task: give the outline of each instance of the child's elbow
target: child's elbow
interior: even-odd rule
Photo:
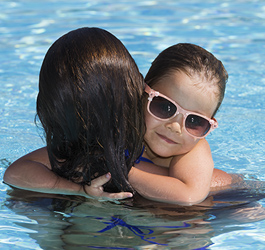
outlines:
[[[189,197],[188,198],[182,201],[181,204],[178,205],[189,206],[190,206],[198,204],[205,200],[206,197],[201,198],[195,197],[197,198]]]
[[[6,170],[3,177],[3,182],[7,184],[12,184],[13,176],[12,167],[9,166]]]
[[[208,195],[208,191],[207,193],[202,193],[192,192],[189,194],[188,192],[187,194],[182,196],[181,199],[178,200],[178,202],[175,202],[179,205],[186,206],[190,206],[195,205],[200,203],[206,199]]]

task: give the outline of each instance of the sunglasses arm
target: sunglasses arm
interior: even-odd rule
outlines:
[[[218,123],[216,119],[214,118],[213,118],[208,122],[212,125],[213,129],[216,129],[218,127]]]
[[[145,92],[149,94],[148,100],[151,101],[152,101],[153,97],[155,97],[159,96],[159,92],[157,91],[155,91],[152,89],[146,84],[145,85]]]

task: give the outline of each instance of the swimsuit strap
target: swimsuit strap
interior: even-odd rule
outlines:
[[[140,156],[139,157],[135,162],[137,164],[141,162],[141,161],[146,162],[153,163],[151,160],[142,156],[144,152],[145,148],[145,146],[143,146],[143,149]]]
[[[141,153],[137,160],[134,162],[137,164],[141,162],[141,161],[145,162],[154,163],[152,161],[142,156],[144,152],[145,148],[145,147],[144,145]],[[126,148],[125,153],[125,157],[129,157],[129,152]]]

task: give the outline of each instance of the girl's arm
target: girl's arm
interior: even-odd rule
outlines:
[[[7,184],[17,188],[33,191],[45,193],[61,194],[70,195],[79,195],[87,197],[97,197],[113,199],[122,199],[132,197],[132,194],[128,192],[112,193],[104,192],[102,185],[103,185],[109,181],[111,177],[110,174],[105,175],[97,178],[92,181],[90,186],[87,185],[83,186],[58,176],[52,171],[47,152],[46,147],[44,147],[28,154],[22,157],[13,163],[6,169],[3,180]]]
[[[214,166],[210,147],[208,143],[205,139],[201,139],[192,150],[185,154],[174,157],[171,162],[169,171],[169,175],[178,179],[183,183],[183,187],[182,191],[186,198],[191,201],[191,203],[195,202],[202,201],[206,198],[209,193],[213,174]]]
[[[138,167],[137,165],[129,172],[129,181],[136,190],[139,193],[146,198],[158,201],[180,204],[181,205],[190,205],[199,203],[206,198],[210,190],[210,188],[214,166],[209,145],[205,139],[199,141],[195,147],[189,152],[180,156],[176,156],[172,159],[169,171],[169,176],[165,176],[168,174],[161,168],[156,165],[153,172],[150,163],[146,173],[143,166]]]

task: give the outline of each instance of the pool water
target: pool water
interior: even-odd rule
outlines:
[[[41,132],[34,124],[35,104],[38,88],[38,74],[44,56],[51,43],[63,34],[73,29],[86,26],[104,28],[116,35],[126,46],[136,61],[141,71],[145,75],[152,61],[160,51],[171,45],[181,42],[195,43],[209,50],[223,62],[229,74],[229,80],[224,101],[216,117],[220,127],[207,137],[210,144],[216,167],[231,173],[243,173],[247,180],[245,185],[234,189],[213,194],[204,206],[184,207],[148,201],[138,197],[118,203],[85,200],[79,197],[56,196],[15,190],[0,182],[0,204],[0,249],[158,249],[265,249],[265,132],[264,128],[265,106],[265,0],[250,1],[244,0],[225,1],[209,0],[201,1],[197,0],[139,1],[122,0],[114,1],[106,0],[93,1],[77,0],[73,2],[62,0],[56,1],[50,0],[39,2],[31,0],[19,1],[0,0],[0,133],[1,146],[0,155],[0,171],[1,179],[8,165],[19,157],[44,145]]]

